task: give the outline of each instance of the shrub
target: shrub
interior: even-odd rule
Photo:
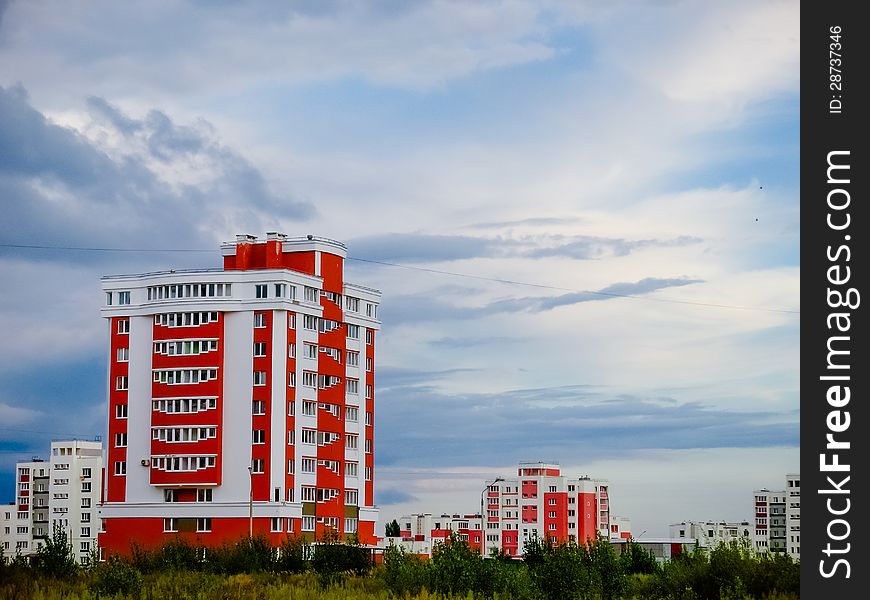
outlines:
[[[69,541],[66,531],[55,522],[51,538],[47,539],[45,544],[37,550],[35,561],[37,568],[47,575],[57,578],[67,578],[72,576],[78,571],[78,564],[75,558],[72,545]]]
[[[94,588],[101,593],[112,595],[121,594],[126,596],[138,594],[142,587],[142,577],[138,570],[123,560],[113,557],[108,561],[99,565],[95,570],[94,583]]]

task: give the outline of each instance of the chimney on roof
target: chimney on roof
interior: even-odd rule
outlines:
[[[266,232],[267,241],[282,241],[286,239],[287,235],[283,233],[275,232]]]
[[[236,240],[237,244],[241,244],[252,243],[256,242],[257,238],[256,236],[248,234],[236,234]]]

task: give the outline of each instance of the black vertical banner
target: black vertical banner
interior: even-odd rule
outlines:
[[[858,13],[867,11],[862,2],[804,2],[801,14],[801,286],[802,304],[801,335],[801,513],[800,524],[801,594],[804,599],[825,598],[849,599],[870,597],[870,562],[867,550],[870,477],[866,465],[870,450],[870,412],[867,407],[870,372],[867,350],[868,341],[866,272],[870,267],[866,239],[870,234],[870,213],[867,181],[870,176],[865,112],[870,110],[868,95],[870,23]]]

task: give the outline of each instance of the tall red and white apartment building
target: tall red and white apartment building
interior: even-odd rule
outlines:
[[[162,544],[177,534],[210,546],[253,533],[265,536],[276,546],[290,534],[319,539],[328,529],[373,545],[378,512],[373,503],[374,397],[374,354],[380,291],[344,281],[345,246],[339,242],[313,236],[294,238],[270,232],[264,242],[246,234],[222,245],[223,269],[163,272],[103,277],[105,300],[101,315],[108,320],[110,339],[108,379],[109,419],[100,547],[110,553],[129,551],[131,540],[145,546]]]

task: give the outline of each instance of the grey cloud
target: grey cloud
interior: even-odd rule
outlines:
[[[703,242],[701,238],[689,236],[680,236],[674,239],[658,240],[654,239],[638,240],[627,240],[616,238],[606,238],[587,236],[580,236],[574,240],[565,244],[531,250],[526,254],[531,257],[566,257],[584,260],[604,258],[610,256],[625,256],[637,250],[653,247],[678,247]]]
[[[683,286],[701,282],[701,280],[684,278],[647,278],[634,282],[619,282],[595,291],[581,292],[572,292],[550,297],[529,297],[509,298],[495,301],[480,307],[454,306],[430,295],[413,295],[392,297],[383,307],[381,315],[385,324],[396,325],[408,322],[435,321],[458,319],[476,319],[501,313],[543,312],[559,307],[594,301],[601,301],[626,296],[641,296],[660,289]]]
[[[376,488],[375,493],[375,505],[385,506],[407,502],[415,501],[418,498],[411,494],[397,489],[384,489]]]
[[[498,229],[519,226],[540,226],[559,225],[581,221],[581,219],[574,217],[567,217],[563,218],[555,217],[533,217],[524,219],[500,221],[484,222],[476,223],[469,225],[470,228],[485,229]]]
[[[352,256],[363,259],[388,262],[393,261],[417,263],[449,261],[478,258],[512,257],[525,258],[560,257],[581,260],[594,260],[627,255],[640,250],[652,247],[678,247],[702,242],[700,238],[688,236],[660,240],[656,239],[632,240],[591,236],[538,235],[513,238],[505,237],[485,237],[462,235],[436,235],[417,233],[402,233],[369,236],[352,240],[348,244]]]
[[[314,215],[314,206],[272,193],[262,174],[241,155],[218,142],[208,123],[200,122],[194,127],[175,124],[168,115],[154,109],[142,120],[131,118],[102,98],[91,97],[87,103],[93,115],[122,136],[122,145],[111,154],[73,129],[56,125],[32,106],[23,87],[0,88],[0,196],[4,197],[6,211],[0,225],[0,235],[8,242],[158,248],[213,247],[215,231],[261,230],[274,225],[275,219],[302,220]],[[190,170],[205,169],[197,184],[171,182],[147,167],[149,156]],[[27,240],[20,239],[21,231],[29,231]]]
[[[490,345],[499,345],[501,346],[528,341],[524,338],[499,336],[491,337],[445,337],[429,341],[428,344],[431,346],[450,349],[456,349]]]
[[[589,386],[574,386],[516,390],[498,394],[446,394],[425,386],[410,385],[381,391],[378,399],[379,463],[384,465],[447,466],[507,464],[531,457],[552,457],[565,462],[582,462],[650,449],[792,446],[799,444],[799,416],[797,411],[785,413],[727,411],[694,403],[683,404],[635,395],[611,395],[605,390]]]

